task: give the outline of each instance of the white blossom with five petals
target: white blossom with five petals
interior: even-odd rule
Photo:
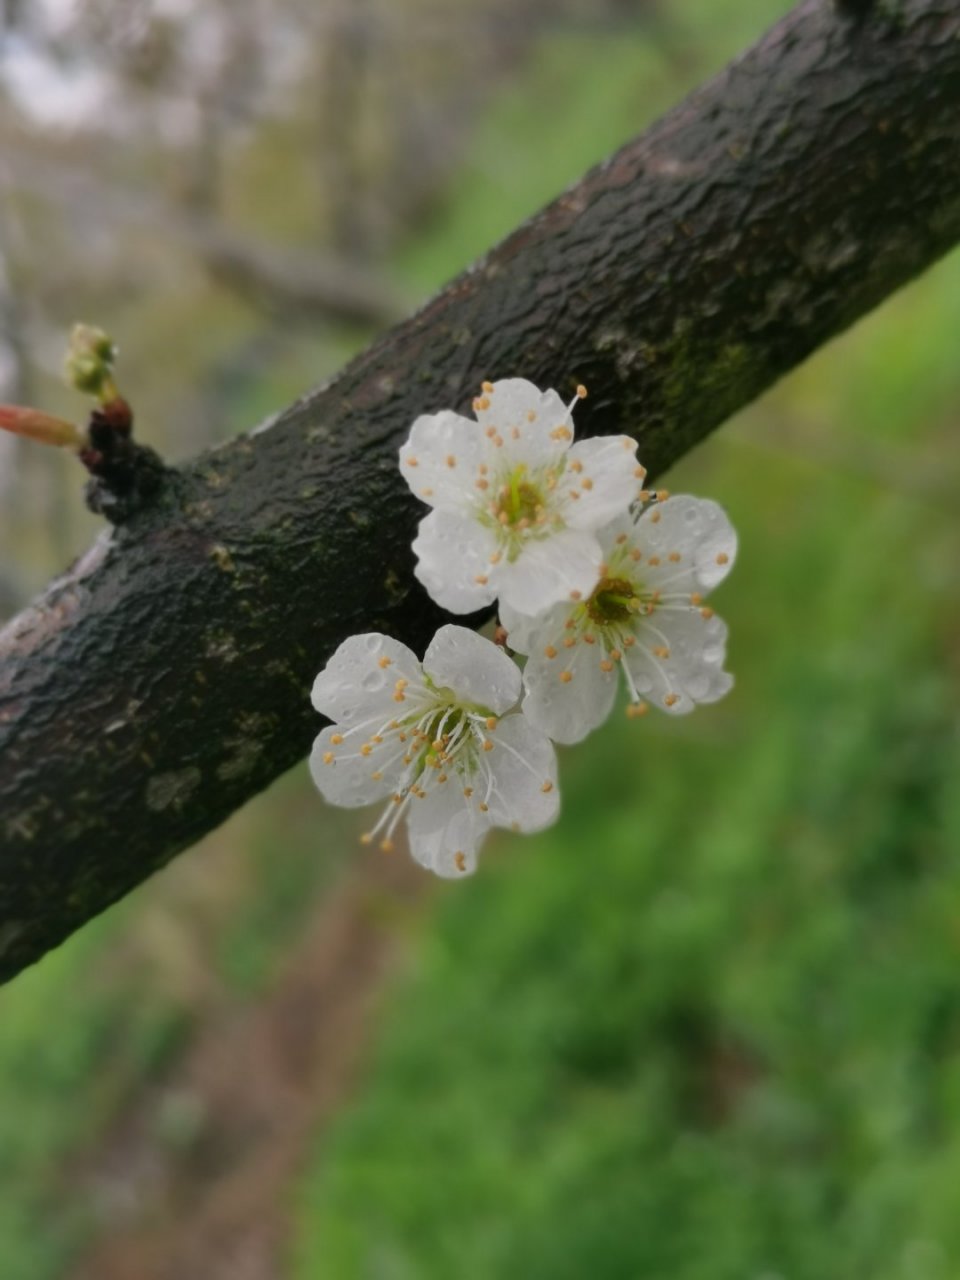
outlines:
[[[502,605],[500,617],[513,649],[528,656],[524,671],[525,699],[522,708],[533,724],[558,743],[578,742],[607,718],[614,703],[620,672],[631,696],[627,714],[643,715],[651,703],[672,714],[687,714],[698,704],[715,702],[732,687],[733,677],[723,669],[728,628],[704,602],[707,593],[727,575],[736,555],[737,537],[723,509],[714,502],[684,495],[650,503],[636,519],[627,514],[610,523],[599,535],[605,558],[600,579],[584,601],[557,605],[537,619]]]
[[[398,822],[405,817],[413,858],[442,877],[459,877],[474,871],[480,845],[491,826],[532,833],[554,822],[559,809],[555,752],[546,735],[515,709],[521,693],[521,675],[515,663],[496,645],[465,628],[450,624],[438,630],[421,663],[407,646],[381,633],[355,635],[343,642],[313,684],[313,707],[335,722],[317,736],[310,759],[312,778],[330,803],[352,807],[387,799],[386,811],[364,842],[379,838],[381,847],[389,851]]]
[[[497,600],[516,613],[535,616],[559,602],[586,598],[596,585],[603,556],[595,531],[623,513],[636,498],[645,474],[636,459],[636,441],[626,435],[573,442],[572,406],[565,406],[554,390],[542,391],[522,378],[483,384],[482,395],[473,401],[476,422],[448,410],[418,417],[400,451],[400,470],[415,494],[434,508],[421,522],[413,548],[417,558],[416,574],[436,603],[453,613],[470,613]],[[587,393],[579,387],[575,401]]]

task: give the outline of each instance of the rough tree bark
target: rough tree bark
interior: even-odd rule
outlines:
[[[568,392],[580,380],[592,391],[577,420],[590,433],[629,431],[640,438],[642,458],[656,474],[791,367],[947,250],[960,236],[960,11],[955,0],[877,0],[874,4],[807,0],[720,76],[572,188],[341,373],[254,433],[197,458],[170,476],[158,502],[101,540],[0,637],[0,977],[16,973],[215,825],[305,754],[318,725],[306,697],[313,675],[345,635],[382,628],[420,649],[440,619],[411,576],[410,540],[424,509],[407,492],[396,466],[396,449],[416,412],[467,404],[482,378],[519,374]]]

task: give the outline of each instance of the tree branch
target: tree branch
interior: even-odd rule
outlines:
[[[824,0],[808,0],[710,84],[570,190],[337,376],[258,431],[196,459],[169,480],[158,503],[108,535],[0,635],[0,975],[10,977],[207,831],[304,755],[319,725],[306,697],[312,677],[345,635],[380,628],[421,649],[441,618],[412,578],[410,540],[424,509],[406,490],[396,464],[398,446],[417,412],[467,404],[482,378],[518,375],[568,391],[580,380],[592,391],[577,420],[592,433],[630,431],[653,473],[675,460],[719,423],[960,239],[960,14],[954,0],[884,0],[854,19]]]

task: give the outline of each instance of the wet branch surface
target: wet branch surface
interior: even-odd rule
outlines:
[[[330,381],[256,431],[167,473],[150,503],[109,533],[0,635],[0,979],[15,974],[220,822],[305,754],[319,725],[306,697],[313,676],[347,634],[382,628],[421,651],[441,617],[413,580],[410,542],[425,508],[409,495],[397,469],[397,449],[416,413],[447,407],[466,409],[482,378],[520,375],[568,394],[579,381],[591,389],[576,418],[586,434],[626,431],[640,438],[640,457],[656,475],[731,414],[960,240],[960,13],[954,0],[879,0],[871,5],[808,0],[722,74],[573,187]]]

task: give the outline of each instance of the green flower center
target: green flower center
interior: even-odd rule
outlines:
[[[500,524],[510,528],[527,527],[535,522],[542,513],[545,505],[543,496],[539,489],[526,478],[526,466],[521,464],[512,471],[498,491],[497,518]]]
[[[597,585],[586,602],[586,611],[591,620],[600,627],[624,622],[633,617],[638,610],[641,600],[633,584],[624,578],[603,578]]]

